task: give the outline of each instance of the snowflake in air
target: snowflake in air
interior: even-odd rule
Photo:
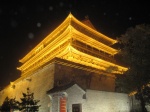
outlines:
[[[41,23],[39,21],[37,24],[37,27],[41,27]]]
[[[132,17],[129,17],[129,20],[132,20]]]
[[[49,10],[52,11],[53,10],[53,6],[49,6]]]
[[[29,39],[33,39],[34,38],[34,34],[33,33],[29,33],[28,36]]]

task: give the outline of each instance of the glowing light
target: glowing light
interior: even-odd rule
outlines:
[[[88,31],[93,33],[97,35],[100,39],[104,39],[110,43],[110,45],[115,43],[118,41],[113,39],[112,39],[104,35],[103,34],[96,31],[83,23],[79,21],[70,13],[66,19],[51,33],[42,41],[33,49],[24,57],[20,60],[19,61],[23,63],[30,59],[34,54],[35,51],[41,44],[48,45],[51,41],[52,40],[57,37],[55,36],[57,35],[66,28],[69,26],[67,25],[73,25],[71,26],[75,25],[70,23],[75,22],[80,26],[78,27],[83,27],[88,30]]]
[[[106,56],[105,54],[113,56],[114,55],[119,51],[113,48],[112,48],[108,45],[107,44],[113,44],[117,42],[117,40],[112,39],[100,33],[79,21],[70,13],[68,17],[64,20],[62,24],[60,25],[42,41],[32,50],[23,58],[19,61],[23,63],[23,66],[16,68],[22,71],[22,75],[28,74],[33,71],[37,69],[56,57],[70,61],[98,69],[107,72],[109,71],[106,69],[112,68],[111,73],[123,74],[127,69],[127,68],[118,65],[108,61],[109,60],[102,59],[95,56],[103,55]],[[76,28],[77,24],[80,27],[82,27],[93,34],[94,34],[99,38],[104,40],[108,42],[105,44],[99,41],[94,39],[92,36],[86,35],[87,34],[81,31],[78,31],[77,26]],[[96,50],[91,50],[87,47],[85,46],[90,46],[91,48]],[[101,51],[104,52],[100,54],[96,51]],[[74,22],[76,23],[75,27],[73,23]],[[75,40],[79,41],[77,42],[77,44]],[[76,49],[78,48],[82,50],[80,50]],[[116,68],[118,69],[113,69]]]

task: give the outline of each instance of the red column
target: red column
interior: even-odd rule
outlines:
[[[67,112],[66,109],[66,97],[60,97],[60,112]]]

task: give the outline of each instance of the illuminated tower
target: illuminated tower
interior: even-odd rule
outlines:
[[[69,14],[67,18],[52,32],[33,49],[24,57],[20,60],[19,60],[22,64],[22,66],[18,68],[22,73],[22,77],[31,75],[34,71],[36,71],[43,66],[44,66],[49,63],[53,60],[55,59],[54,63],[58,63],[67,66],[90,72],[100,76],[98,80],[102,79],[102,80],[107,77],[115,79],[115,75],[113,74],[122,74],[128,69],[126,68],[116,64],[114,59],[114,55],[118,53],[118,50],[115,49],[111,47],[109,47],[117,42],[118,41],[108,37],[97,31],[91,23],[88,18],[82,22],[78,20],[71,14]],[[104,83],[105,83],[105,87],[106,88],[107,88],[107,84],[106,83],[108,83],[108,85],[113,85],[115,80],[111,81],[105,79],[105,81],[100,81]],[[97,83],[96,79],[94,77],[93,82],[92,81],[90,87],[94,89],[99,88],[101,91],[100,87],[95,87],[93,86]],[[113,91],[114,87],[115,86],[111,86],[113,87],[107,89],[101,89],[104,90]],[[96,82],[94,85],[95,80]],[[58,76],[53,76],[56,77]]]
[[[0,92],[0,103],[1,105],[6,96],[12,97],[18,99],[21,97],[23,91],[25,91],[28,86],[33,93],[34,91],[35,98],[40,100],[41,105],[40,110],[42,112],[49,112],[51,105],[50,100],[46,92],[50,90],[55,90],[55,88],[62,88],[72,83],[75,83],[85,90],[89,89],[101,91],[115,92],[115,81],[116,75],[121,75],[128,70],[127,68],[122,66],[118,65],[114,59],[114,55],[118,53],[118,51],[110,46],[118,42],[116,40],[112,39],[97,31],[87,17],[84,21],[80,21],[77,19],[70,13],[66,19],[54,30],[47,36],[34,48],[26,55],[20,60],[18,60],[22,63],[21,67],[16,68],[21,71],[21,77],[10,83],[10,85]],[[62,101],[65,99],[61,99]]]

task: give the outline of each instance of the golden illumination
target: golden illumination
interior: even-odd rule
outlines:
[[[126,70],[127,72],[127,68],[120,66],[104,60],[100,59],[90,55],[84,53],[77,50],[70,45],[68,45],[68,46],[63,52],[58,55],[57,56],[57,57],[67,60],[77,63],[88,66],[98,69],[105,71],[111,67],[116,68],[118,69],[113,69],[112,68],[111,73],[123,74]]]
[[[117,50],[106,45],[102,43],[97,41],[98,40],[95,40],[91,37],[87,36],[87,35],[80,32],[75,29],[71,28],[73,29],[73,33],[72,31],[73,35],[72,33],[74,39],[76,39],[84,43],[86,43],[86,44],[91,46],[97,49],[105,52],[111,55],[115,55],[114,54],[118,53],[118,50]]]
[[[114,63],[109,61],[110,60],[114,60],[113,57],[117,52],[118,54],[118,50],[115,49],[108,46],[117,42],[117,40],[112,39],[100,33],[81,22],[76,19],[72,14],[68,14],[70,15],[65,19],[61,25],[60,25],[42,41],[33,49],[23,58],[19,61],[23,63],[23,66],[16,68],[22,71],[22,76],[36,70],[40,67],[49,62],[56,57],[62,59],[66,60],[83,65],[97,69],[103,71],[112,73],[123,74],[126,70],[127,72],[127,68],[118,65]],[[87,31],[91,34],[95,34],[93,35],[88,35],[84,32],[77,30],[77,26],[82,28]],[[101,40],[105,40],[106,43],[99,41],[93,37],[94,35]],[[106,59],[102,58],[99,57],[106,57]],[[111,68],[114,68],[110,70],[107,70]]]
[[[23,58],[20,60],[19,61],[23,63],[30,59],[31,57],[35,55],[35,51],[42,45],[47,46],[51,41],[57,37],[57,35],[61,34],[62,31],[70,25],[72,25],[73,27],[72,21],[76,22],[79,26],[84,28],[88,30],[88,31],[93,33],[97,35],[100,39],[104,39],[110,43],[110,45],[115,43],[118,41],[113,39],[112,39],[106,36],[101,33],[100,33],[93,29],[83,23],[79,21],[70,13],[66,19],[61,23],[63,24],[61,24],[51,33],[42,41],[34,48]]]
[[[137,92],[138,91],[134,91],[130,93],[129,92],[129,96],[132,96],[136,94]]]

